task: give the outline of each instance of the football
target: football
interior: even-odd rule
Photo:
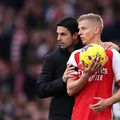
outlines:
[[[82,63],[86,66],[84,67],[88,67],[92,60],[96,58],[100,58],[100,62],[102,66],[106,63],[107,59],[106,53],[103,47],[97,44],[92,44],[94,43],[90,44],[89,44],[82,48],[80,54],[79,58],[81,63]]]

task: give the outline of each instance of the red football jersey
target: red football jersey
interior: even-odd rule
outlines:
[[[115,81],[119,83],[120,83],[120,55],[116,50],[112,49],[113,50],[107,50],[106,53],[108,59],[106,63],[102,68],[89,78],[88,82],[86,84],[82,89],[76,96],[75,99],[75,103],[73,109],[72,116],[72,120],[112,120],[112,109],[111,107],[107,107],[107,108],[100,112],[96,112],[89,108],[90,103],[91,104],[95,104],[98,101],[93,98],[95,97],[108,98],[112,96],[114,84]],[[67,63],[67,64],[71,64],[76,67],[78,67],[78,73],[79,77],[80,77],[82,73],[81,66],[79,59],[80,55],[80,50],[75,50],[71,55]]]

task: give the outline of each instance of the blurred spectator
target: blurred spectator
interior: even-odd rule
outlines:
[[[15,9],[18,10],[22,7],[24,0],[0,0],[0,3],[4,3],[5,5],[10,6]]]
[[[47,19],[45,19],[48,23],[52,24],[51,23],[55,24],[53,23],[58,22],[56,21],[63,17],[66,16],[74,16],[74,10],[72,4],[71,4],[66,0],[61,0],[63,1],[59,0],[55,1],[57,0],[53,0],[53,2],[51,6],[49,6],[46,12],[45,17]]]
[[[13,81],[12,74],[10,70],[10,66],[8,62],[3,59],[0,59],[0,93],[4,90],[8,92],[10,93],[8,94],[12,94],[13,92]]]
[[[34,0],[26,0],[24,6],[25,9],[28,10],[29,10],[27,17],[26,21],[27,19],[27,24],[29,28],[36,29],[34,28],[40,29],[44,29],[47,25],[47,23],[44,18],[45,14],[44,16],[44,8],[41,3],[37,0],[33,1]]]

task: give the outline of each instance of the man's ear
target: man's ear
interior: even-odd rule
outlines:
[[[73,39],[76,40],[78,40],[78,32],[75,32],[73,35]]]
[[[96,26],[95,25],[94,33],[96,34],[100,33],[100,27]]]

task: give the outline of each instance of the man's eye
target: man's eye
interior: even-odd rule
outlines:
[[[66,33],[62,33],[60,34],[64,36],[65,34]]]
[[[85,30],[87,28],[82,28],[82,30]]]

